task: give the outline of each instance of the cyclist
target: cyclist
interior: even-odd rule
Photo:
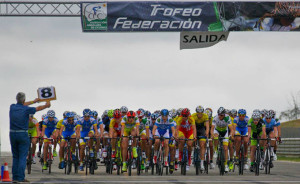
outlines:
[[[147,139],[149,139],[149,127],[150,121],[145,115],[143,110],[138,110],[136,113],[138,117],[140,124],[139,129],[141,141],[141,143],[142,157],[146,159],[146,147]],[[144,163],[141,164],[141,169],[144,170]]]
[[[90,157],[94,157],[94,152],[92,148],[92,147],[94,140],[91,139],[88,141],[83,137],[90,137],[90,138],[94,136],[94,132],[95,132],[95,136],[98,137],[97,124],[96,120],[90,116],[92,116],[91,112],[92,113],[90,109],[84,109],[83,112],[83,117],[79,119],[76,123],[76,135],[79,140],[80,138],[80,147],[79,151],[80,161],[80,171],[83,171],[84,169],[83,165],[85,146],[86,148],[86,142],[87,142],[90,149]]]
[[[263,120],[266,126],[266,133],[268,137],[268,138],[272,139],[273,138],[278,137],[278,132],[276,124],[276,120],[272,118],[273,116],[273,114],[270,110],[265,116],[265,118]],[[274,149],[276,142],[277,141],[271,140],[271,153],[272,151],[271,157],[272,161],[274,158]]]
[[[261,113],[262,118],[264,118],[268,111],[269,110],[264,109],[260,111]]]
[[[63,119],[59,120],[56,126],[57,131],[58,130],[61,130],[61,128],[63,121],[67,119],[66,114],[70,112],[69,111],[65,111],[63,114]],[[58,137],[59,137],[63,136],[60,134],[59,135],[60,131],[58,131]]]
[[[145,118],[146,116],[149,120],[150,119],[151,113],[150,111],[146,110],[145,113]]]
[[[237,160],[237,156],[240,156],[241,138],[242,139],[244,140],[244,157],[245,162],[244,169],[248,171],[249,167],[247,163],[248,152],[248,148],[249,136],[251,135],[248,135],[248,123],[249,119],[247,115],[246,117],[246,110],[244,109],[239,109],[238,114],[238,118],[237,116],[234,120],[234,123],[236,127],[235,135],[236,135],[235,139],[236,157]],[[240,137],[242,136],[248,136],[246,137]],[[239,160],[242,158],[238,158]]]
[[[201,106],[197,106],[196,109],[196,113],[192,114],[192,118],[194,119],[196,125],[197,135],[199,137],[201,137],[199,141],[200,149],[200,157],[201,161],[200,166],[200,170],[203,171],[204,169],[204,157],[206,149],[206,139],[209,135],[209,119],[207,114],[205,113],[204,112],[204,108]]]
[[[114,138],[121,137],[121,128],[122,114],[119,110],[115,110],[113,116],[113,117],[109,126],[109,136],[110,138]],[[116,139],[112,139],[111,141],[112,149],[112,158],[115,158],[116,156]],[[113,169],[115,170],[117,169],[116,165],[114,162]]]
[[[214,169],[215,167],[214,163],[213,162],[213,158],[214,150],[213,141],[211,140],[209,141],[210,153],[210,169]],[[211,137],[211,130],[213,118],[212,115],[212,109],[210,108],[206,108],[204,113],[208,115],[209,121],[209,137]]]
[[[127,165],[126,160],[127,162],[128,143],[128,136],[135,136],[139,135],[139,127],[140,123],[138,118],[136,117],[136,113],[133,111],[128,111],[126,116],[124,117],[123,118],[121,122],[121,135],[124,136],[122,142],[122,149],[123,165],[122,170],[123,172],[127,172]],[[138,155],[137,154],[136,142],[137,142],[135,138],[134,137],[132,146],[133,146],[132,152],[133,154],[133,158],[137,158]],[[135,168],[135,164],[133,164],[133,168]]]
[[[149,140],[147,145],[146,146],[146,152],[147,156],[146,161],[147,159],[146,167],[149,167],[150,162],[149,158],[151,158],[151,152],[153,141],[153,135],[152,133],[153,127],[156,121],[159,116],[157,113],[152,113],[150,117],[149,130]]]
[[[276,125],[278,133],[278,137],[277,138],[276,136],[277,140],[275,143],[274,152],[274,156],[273,154],[274,158],[274,161],[278,160],[277,159],[277,154],[276,156],[277,148],[277,141],[280,143],[281,141],[281,126],[280,126],[281,124],[278,118],[276,118],[276,112],[274,110],[270,110],[270,111],[272,114],[273,115],[272,118],[275,119],[276,123]]]
[[[59,169],[63,169],[65,166],[65,162],[63,161],[64,157],[64,149],[66,145],[66,140],[64,140],[68,137],[70,138],[74,138],[76,137],[75,133],[75,129],[77,124],[74,121],[74,115],[72,112],[68,112],[64,115],[66,119],[62,122],[61,127],[59,130],[59,135],[62,135],[62,139],[60,143],[59,157],[60,161],[59,165]],[[75,160],[76,158],[74,152],[75,154],[76,140],[74,139],[70,139],[72,156],[72,160]]]
[[[251,140],[250,155],[250,159],[251,163],[250,170],[252,172],[254,172],[254,160],[257,143],[257,140],[254,139],[260,138],[265,139],[266,137],[266,128],[264,123],[262,119],[261,118],[261,114],[257,112],[255,112],[252,114],[252,118],[248,121],[248,134],[251,135]],[[260,141],[261,148],[261,153],[263,153],[264,143],[264,141]],[[260,169],[263,169],[263,164],[259,165]]]
[[[47,138],[49,138],[53,137],[55,143],[56,141],[57,135],[56,130],[56,126],[59,120],[55,117],[55,113],[53,110],[49,110],[47,113],[47,118],[44,119],[43,124],[42,137],[46,138],[45,140],[44,138],[44,149],[43,151],[44,155],[44,159],[43,170],[47,170],[47,161],[48,151],[49,141]],[[54,155],[54,150],[53,152],[53,157]]]
[[[234,150],[233,143],[231,139],[229,139],[229,157],[230,155],[229,168],[231,170],[233,170],[233,166]],[[230,114],[231,120],[233,124],[233,129],[235,133],[235,131],[236,127],[234,123],[234,119],[237,117],[237,111],[236,109],[232,109],[230,112]],[[229,129],[229,134],[231,133]]]
[[[44,120],[47,116],[47,114],[43,114],[41,118],[41,122],[40,120],[38,128],[39,134],[40,135],[42,135],[43,123]],[[38,157],[40,157],[43,144],[44,140],[43,142],[43,139],[40,139],[39,142],[39,150],[37,154]]]
[[[165,157],[164,160],[165,160],[164,164],[165,166],[169,166],[168,160],[169,150],[169,146],[170,132],[170,128],[174,137],[176,136],[175,131],[174,124],[175,124],[174,120],[169,117],[169,112],[167,109],[163,109],[160,111],[161,115],[160,113],[161,116],[157,118],[155,123],[153,127],[152,133],[154,137],[154,138],[158,138],[163,137],[165,138],[164,142],[162,143],[164,146],[164,153]],[[160,139],[155,139],[154,149],[154,153],[153,162],[155,165],[157,162],[157,157],[159,149],[160,144]]]
[[[92,111],[92,115],[94,119],[95,119],[97,123],[97,127],[98,135],[100,135],[100,137],[102,137],[104,132],[104,129],[103,122],[102,122],[100,117],[98,117],[98,112],[96,111]],[[100,141],[101,143],[99,136],[96,141],[96,145],[95,147],[97,154],[97,159],[101,160],[100,159],[101,155],[99,151],[100,147]]]
[[[181,113],[181,117],[179,118],[178,118],[176,131],[179,139],[196,139],[197,135],[197,132],[194,118],[191,116],[190,111],[188,108],[184,108]],[[191,156],[193,145],[193,140],[189,140],[187,141],[188,153],[188,163],[186,169],[189,170],[189,167],[191,164],[192,163]],[[183,153],[183,149],[185,142],[184,140],[180,140],[179,143],[179,162],[181,162]]]
[[[33,164],[36,164],[36,156],[35,158],[36,145],[38,141],[38,140],[37,136],[38,137],[40,136],[40,132],[37,130],[39,125],[39,124],[36,118],[33,117],[33,114],[30,114],[29,117],[29,125],[28,132],[29,136],[33,137],[32,138],[31,140],[32,148],[32,158]]]
[[[222,107],[220,107],[217,112],[218,114],[219,115],[215,116],[212,123],[211,134],[214,140],[215,147],[217,147],[219,141],[218,138],[219,136],[225,138],[223,141],[223,145],[225,156],[225,164],[224,162],[225,168],[225,172],[229,172],[229,168],[227,164],[228,156],[228,131],[230,128],[231,133],[230,133],[232,138],[234,134],[234,133],[231,121],[230,116],[226,115],[225,113],[225,109]]]
[[[102,118],[102,122],[104,127],[104,131],[103,136],[106,137],[104,138],[109,137],[109,127],[111,119],[110,115],[111,116],[113,116],[113,111],[109,110],[105,110],[103,113]],[[103,147],[101,161],[102,163],[104,157],[105,159],[107,156],[107,148],[106,150],[107,144],[107,139],[104,139],[103,142]]]

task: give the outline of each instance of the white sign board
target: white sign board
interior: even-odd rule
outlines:
[[[41,101],[45,101],[56,100],[56,94],[55,87],[51,86],[52,87],[44,87],[38,88],[37,93],[38,91],[38,97],[40,100]]]
[[[226,41],[229,35],[229,32],[181,32],[180,35],[180,49],[188,49],[203,48],[212,46],[220,42],[221,41]]]

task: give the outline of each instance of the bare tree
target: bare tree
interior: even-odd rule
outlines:
[[[288,110],[281,112],[279,117],[280,119],[284,119],[293,120],[298,119],[299,116],[300,118],[300,91],[295,95],[291,93],[291,100],[289,101],[288,102],[290,106],[290,108]]]

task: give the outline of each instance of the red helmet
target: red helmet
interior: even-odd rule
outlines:
[[[137,114],[133,111],[128,111],[126,115],[128,116],[126,117],[135,117],[136,115]]]
[[[140,110],[139,110],[136,112],[138,117],[141,118],[145,117],[144,116],[144,112]]]
[[[119,110],[115,110],[113,114],[113,117],[117,119],[121,117],[122,116],[120,111]]]
[[[187,117],[190,116],[190,110],[188,108],[184,108],[181,113],[181,114],[183,117]]]

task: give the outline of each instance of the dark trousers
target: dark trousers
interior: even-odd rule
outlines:
[[[12,170],[13,180],[19,181],[23,181],[25,178],[26,161],[27,159],[28,151],[30,143],[30,140],[27,132],[10,132],[11,151],[13,156],[13,163]]]

